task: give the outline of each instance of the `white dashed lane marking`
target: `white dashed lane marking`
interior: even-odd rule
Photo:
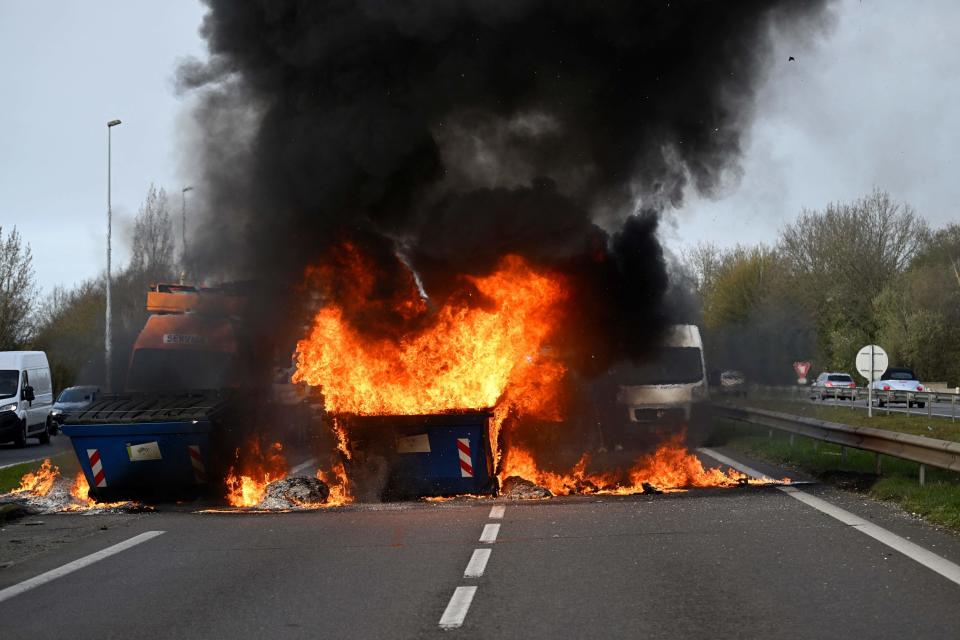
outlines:
[[[468,612],[477,588],[476,586],[461,586],[456,588],[439,622],[440,629],[452,629],[459,628],[463,623]]]
[[[501,526],[499,523],[491,523],[485,525],[478,542],[485,543],[495,543]]]
[[[505,511],[505,506],[503,505],[492,506],[489,516],[490,519],[502,519],[504,515]]]
[[[477,578],[482,577],[486,566],[492,552],[491,548],[475,549],[469,561],[464,574],[464,578]]]

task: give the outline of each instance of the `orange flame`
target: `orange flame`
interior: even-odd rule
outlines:
[[[297,368],[292,381],[321,387],[329,412],[368,415],[412,415],[444,412],[456,409],[481,409],[495,406],[511,388],[510,400],[528,413],[558,415],[557,384],[565,372],[565,366],[544,349],[561,315],[560,304],[566,296],[562,277],[536,270],[516,255],[502,258],[497,271],[485,277],[465,277],[464,289],[440,307],[428,328],[403,335],[399,340],[366,337],[346,321],[343,307],[332,304],[317,312],[309,337],[297,343]],[[405,317],[426,311],[419,297],[395,303],[395,311]],[[372,286],[359,280],[357,287]],[[482,300],[473,295],[474,288]]]
[[[754,480],[733,469],[724,471],[719,468],[705,469],[699,458],[689,452],[684,445],[684,433],[678,433],[662,444],[652,453],[641,457],[626,471],[587,472],[590,457],[586,453],[567,474],[540,469],[532,455],[524,449],[512,447],[505,456],[502,470],[499,475],[501,482],[511,476],[518,476],[550,490],[555,495],[586,494],[609,494],[626,495],[646,492],[644,485],[667,491],[691,487],[730,487],[741,483],[760,484],[775,482],[771,479]]]
[[[35,472],[29,472],[23,475],[21,479],[19,488],[14,490],[12,493],[22,493],[29,492],[37,496],[45,496],[52,488],[56,480],[60,475],[59,467],[52,464],[50,458],[44,460],[40,468]]]
[[[333,465],[329,472],[318,470],[317,475],[317,479],[327,484],[330,492],[325,506],[339,506],[353,502],[353,497],[350,492],[349,487],[349,483],[345,468],[341,462]]]
[[[89,492],[90,488],[83,471],[77,473],[76,477],[71,488],[70,492],[72,496],[77,502],[90,506],[94,506],[96,503],[93,499],[89,497]]]
[[[266,453],[261,453],[259,441],[253,440],[248,449],[249,454],[245,456],[247,460],[241,471],[237,471],[235,466],[230,468],[225,479],[227,490],[227,500],[233,507],[252,507],[260,503],[264,497],[269,483],[286,477],[288,468],[286,460],[282,453],[282,446],[279,442],[272,445]],[[236,454],[239,461],[240,454],[239,449]]]

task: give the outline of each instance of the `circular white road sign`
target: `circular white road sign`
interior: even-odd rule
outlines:
[[[860,350],[856,357],[856,367],[859,373],[866,379],[871,382],[879,378],[887,369],[889,362],[888,355],[880,346],[874,345],[867,345]]]

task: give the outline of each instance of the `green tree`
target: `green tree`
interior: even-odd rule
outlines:
[[[908,205],[894,202],[886,192],[876,190],[869,195],[851,203],[831,203],[822,211],[803,210],[796,221],[781,231],[778,248],[788,271],[792,286],[804,307],[815,318],[825,368],[849,369],[860,346],[876,338],[880,330],[874,310],[874,301],[889,283],[905,271],[929,240],[929,229],[925,221]]]

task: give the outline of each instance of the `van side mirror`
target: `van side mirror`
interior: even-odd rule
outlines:
[[[25,385],[22,391],[22,400],[32,403],[35,399],[35,395],[34,388],[29,385]]]

